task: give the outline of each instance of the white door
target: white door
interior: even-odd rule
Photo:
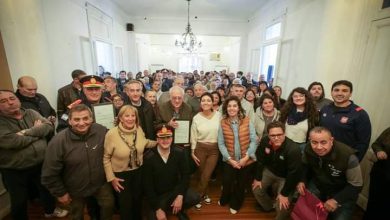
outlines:
[[[363,60],[359,79],[353,93],[353,98],[356,99],[357,104],[364,107],[364,108],[369,114],[372,126],[372,133],[371,144],[384,129],[390,126],[390,116],[389,112],[390,106],[390,100],[389,102],[390,93],[390,18],[385,18],[376,21],[372,21],[368,41]],[[358,204],[362,207],[366,207],[368,192],[369,173],[372,163],[372,154],[370,151],[362,164],[361,163],[364,181],[364,187],[359,197]]]

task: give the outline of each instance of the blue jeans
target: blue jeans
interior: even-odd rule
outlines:
[[[333,212],[330,212],[328,216],[328,219],[337,220],[348,220],[352,219],[352,214],[353,214],[356,202],[356,200],[352,200],[354,201],[348,201],[341,203],[339,203],[339,207]],[[326,201],[325,199],[325,201],[321,199],[321,194],[317,187],[313,184],[315,183],[309,183],[307,187],[308,190],[319,198],[324,202]]]

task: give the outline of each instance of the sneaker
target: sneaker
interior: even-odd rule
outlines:
[[[195,208],[198,210],[200,210],[202,206],[201,203],[199,203],[195,205]]]
[[[211,204],[211,200],[208,195],[204,195],[203,198],[203,199],[206,205],[207,203],[207,205]]]
[[[230,208],[230,213],[233,214],[237,214],[238,211],[234,209]]]
[[[68,211],[64,209],[62,209],[58,207],[56,207],[54,211],[52,212],[54,213],[48,214],[44,213],[46,214],[44,214],[45,218],[51,218],[56,217],[60,218],[64,217],[68,215]]]

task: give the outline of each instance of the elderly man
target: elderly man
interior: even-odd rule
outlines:
[[[73,107],[69,112],[69,121],[70,127],[57,134],[49,144],[45,157],[42,173],[42,184],[46,186],[53,195],[56,196],[59,202],[65,205],[69,205],[71,209],[70,214],[72,219],[83,219],[84,215],[84,211],[85,201],[91,197],[96,199],[100,207],[100,216],[102,220],[112,219],[114,204],[114,200],[111,187],[106,181],[103,165],[104,140],[107,129],[99,124],[93,123],[92,112],[85,104],[80,104]]]
[[[192,120],[192,116],[193,116],[191,107],[187,104],[184,101],[184,91],[181,87],[177,86],[173,86],[169,91],[170,100],[167,101],[159,106],[160,108],[160,118],[159,122],[162,123],[166,124],[174,128],[178,128],[178,123],[174,120],[179,119],[188,120]]]
[[[263,137],[256,153],[257,161],[257,167],[255,171],[256,175],[252,185],[252,190],[257,201],[266,212],[271,211],[273,208],[274,201],[268,196],[268,187],[277,186],[277,194],[276,219],[287,219],[289,215],[290,202],[296,186],[300,179],[301,167],[301,152],[299,146],[291,140],[285,136],[285,127],[283,123],[276,121],[278,122],[272,122],[268,125],[267,130],[268,136]]]
[[[50,122],[54,124],[56,120],[56,113],[48,101],[45,96],[37,92],[38,87],[36,81],[33,77],[27,76],[23,76],[18,79],[16,95],[21,102],[23,108],[28,109],[32,109],[40,113],[43,117],[47,118]]]
[[[173,133],[172,128],[163,126],[157,131],[157,147],[152,150],[152,154],[147,158],[145,159],[144,168],[144,189],[151,209],[149,213],[148,219],[159,219],[157,220],[167,219],[167,214],[170,212],[175,215],[181,220],[189,219],[184,210],[191,207],[199,202],[200,198],[198,194],[189,188],[190,172],[185,154],[181,149],[177,148],[172,145],[172,135]]]
[[[206,88],[200,83],[196,83],[194,86],[194,97],[189,98],[188,104],[191,106],[193,112],[195,113],[199,112],[200,104],[200,97],[206,92]]]
[[[82,86],[79,80],[86,75],[87,75],[84,71],[76,69],[76,70],[72,71],[71,75],[73,80],[71,83],[63,87],[58,90],[57,103],[57,114],[60,119],[62,115],[62,114],[66,113],[68,109],[67,106],[74,102],[75,101],[80,98],[80,94],[81,92]]]
[[[164,91],[166,92],[163,92],[158,100],[158,105],[160,106],[164,103],[168,101],[170,99],[170,95],[169,91]],[[179,77],[176,77],[173,83],[173,86],[177,86],[182,88],[183,90],[184,88],[184,83],[185,81],[183,77],[181,76],[177,76]],[[185,101],[188,105],[188,101],[190,98],[189,96],[185,94],[184,99],[184,103]]]
[[[329,213],[330,219],[351,219],[358,195],[362,188],[363,182],[359,161],[355,154],[356,151],[344,144],[334,140],[330,131],[323,127],[314,127],[309,134],[309,142],[306,146],[302,160],[305,168],[303,182],[300,182],[297,187],[299,193],[304,196],[306,188],[324,202],[324,207]]]
[[[335,139],[357,150],[356,154],[360,162],[362,160],[369,146],[371,135],[371,123],[367,112],[361,107],[355,104],[350,99],[352,95],[353,88],[352,83],[346,80],[342,80],[333,82],[331,94],[334,102],[331,104],[323,107],[320,112],[320,124],[330,130],[334,136]]]
[[[29,186],[33,185],[39,189],[40,193],[40,197],[43,204],[46,217],[63,217],[67,215],[67,211],[55,207],[55,200],[45,188],[41,185],[40,181],[41,169],[47,144],[47,137],[54,129],[52,124],[48,120],[32,109],[23,109],[19,100],[12,91],[0,90],[0,168],[5,186],[9,193],[11,202],[11,213],[12,219],[28,219],[27,211]]]
[[[147,139],[155,140],[154,123],[155,120],[156,122],[156,117],[154,113],[153,107],[150,102],[149,102],[143,97],[142,96],[142,84],[140,81],[136,80],[132,80],[125,84],[125,90],[128,97],[128,103],[136,108],[137,108],[138,112],[139,119],[139,123],[143,130]]]

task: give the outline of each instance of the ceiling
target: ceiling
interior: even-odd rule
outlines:
[[[190,0],[190,18],[194,20],[196,15],[198,19],[213,19],[235,21],[233,20],[242,21],[246,21],[253,16],[258,9],[269,0]],[[156,18],[160,19],[178,18],[187,19],[187,0],[111,0],[126,12],[129,16],[134,18],[151,19]]]

